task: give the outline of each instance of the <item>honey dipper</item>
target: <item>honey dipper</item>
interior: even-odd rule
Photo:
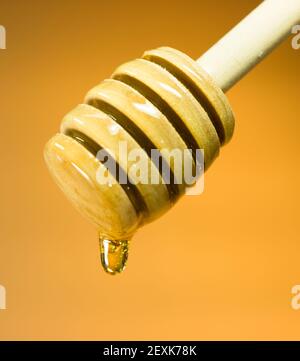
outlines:
[[[219,153],[220,147],[228,142],[233,134],[234,118],[231,108],[224,93],[265,56],[291,32],[292,28],[300,19],[300,0],[266,0],[196,61],[179,51],[168,47],[163,47],[145,52],[143,56],[118,67],[111,77],[89,91],[84,101],[64,117],[60,131],[45,146],[45,159],[53,178],[76,208],[98,228],[99,232],[102,265],[109,274],[116,274],[123,270],[127,261],[129,241],[139,227],[156,219],[173,206],[190,185],[182,176],[185,167],[176,167],[175,161],[165,156],[162,149],[170,151],[175,149],[184,152],[187,163],[191,165],[194,175],[202,161],[206,170]],[[119,151],[121,143],[128,152],[139,150],[143,156],[144,164],[157,181],[153,182],[148,173],[144,182],[135,182],[136,160],[125,157]],[[152,150],[158,150],[161,164],[153,163]],[[164,178],[163,166],[169,170],[169,179]],[[99,174],[107,180],[106,184],[99,183]],[[197,149],[203,149],[202,158],[197,156]]]

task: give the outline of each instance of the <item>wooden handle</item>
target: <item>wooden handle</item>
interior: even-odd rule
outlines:
[[[291,33],[292,27],[300,21],[300,0],[267,0],[262,3],[197,60],[198,64],[211,75],[219,86],[225,91],[229,89],[268,54],[275,47]]]

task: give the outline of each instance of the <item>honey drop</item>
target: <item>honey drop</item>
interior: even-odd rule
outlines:
[[[121,272],[125,269],[128,257],[129,240],[111,240],[107,238],[100,236],[99,240],[100,248],[100,252],[101,262],[104,269],[108,274],[114,275]]]

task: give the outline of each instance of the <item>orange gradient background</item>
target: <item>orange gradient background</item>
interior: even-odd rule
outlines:
[[[0,339],[37,340],[48,339],[149,340],[248,339],[300,339],[300,312],[291,307],[291,288],[300,282],[299,196],[300,70],[300,52],[291,48],[292,36],[227,94],[237,117],[234,138],[223,150],[206,175],[204,195],[185,198],[164,217],[140,230],[133,241],[128,267],[122,276],[111,277],[100,270],[97,231],[75,211],[49,176],[43,158],[43,147],[47,140],[58,131],[61,118],[81,101],[89,89],[111,74],[117,65],[141,55],[144,50],[166,45],[182,50],[194,58],[198,57],[258,4],[258,0],[184,0],[142,2],[137,0],[27,1],[0,0],[0,24],[7,28],[7,50],[0,50],[1,185],[0,282],[7,289],[7,310],[0,310]]]

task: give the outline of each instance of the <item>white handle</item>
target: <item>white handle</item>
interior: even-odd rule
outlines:
[[[285,38],[290,34],[294,25],[300,22],[300,0],[265,0],[203,55],[197,61],[215,80],[220,87],[225,91],[231,87],[259,62],[276,46]]]

